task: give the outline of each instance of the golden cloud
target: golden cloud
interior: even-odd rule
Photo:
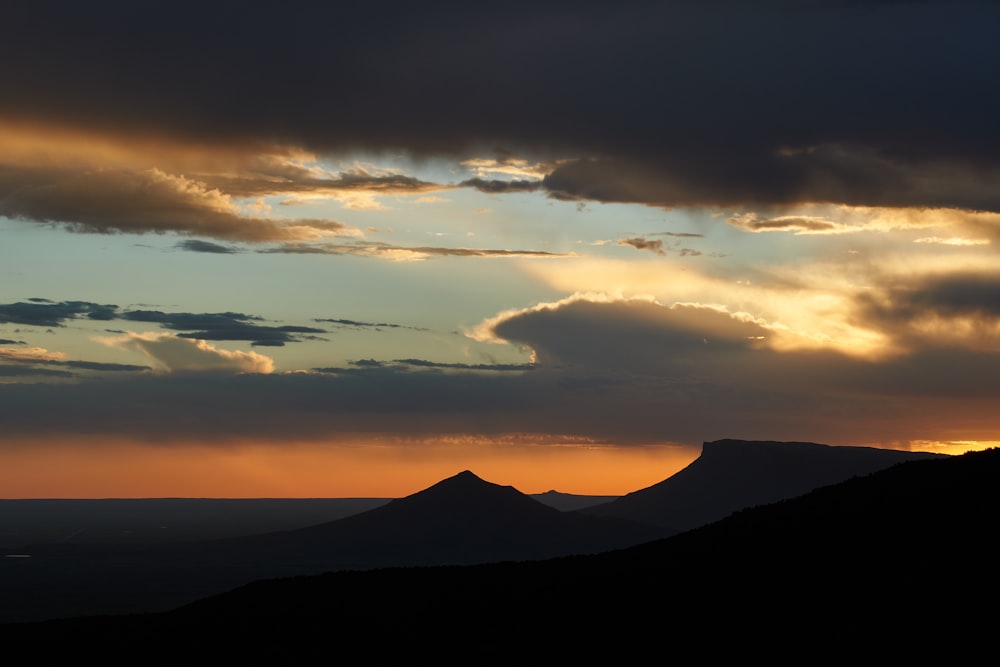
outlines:
[[[168,333],[143,333],[129,332],[119,337],[101,337],[94,339],[109,347],[134,351],[142,354],[152,361],[160,372],[171,373],[204,372],[223,372],[268,374],[273,372],[275,367],[273,359],[255,352],[231,351],[218,348],[203,340],[186,338]]]

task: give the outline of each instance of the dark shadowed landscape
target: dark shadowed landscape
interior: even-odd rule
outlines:
[[[203,2],[34,0],[4,3],[0,17],[0,665],[515,665],[776,664],[979,665],[995,654],[1000,447],[1000,2],[988,0],[674,0],[453,2]]]
[[[47,603],[51,619],[0,624],[0,634],[6,642],[64,641],[89,650],[112,643],[121,649],[163,645],[164,650],[147,664],[180,664],[183,657],[224,645],[231,656],[319,658],[330,641],[343,648],[376,647],[382,657],[413,657],[446,649],[453,635],[510,659],[529,648],[581,659],[592,649],[608,651],[627,639],[629,650],[718,633],[733,641],[759,641],[770,632],[793,633],[798,641],[827,642],[837,651],[934,625],[932,649],[956,631],[986,626],[990,613],[973,615],[969,605],[996,592],[996,579],[984,557],[993,551],[992,527],[997,516],[1000,450],[945,456],[883,451],[874,463],[867,450],[800,443],[722,441],[705,444],[703,456],[672,478],[631,495],[662,494],[676,476],[679,485],[663,511],[688,502],[700,512],[711,496],[744,505],[681,533],[625,518],[593,515],[594,509],[559,511],[511,488],[484,481],[467,470],[406,498],[316,526],[238,538],[152,545],[34,545],[30,558],[4,558],[2,574],[6,620],[19,611],[44,616]],[[749,501],[802,477],[825,455],[841,479],[763,503]],[[704,483],[697,494],[689,484],[695,475]],[[855,470],[844,461],[856,456]],[[114,610],[125,601],[134,608]]]

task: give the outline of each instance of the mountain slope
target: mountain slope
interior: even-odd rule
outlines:
[[[229,541],[225,547],[233,550],[233,558],[239,553],[271,554],[305,558],[328,569],[362,568],[415,565],[466,564],[508,560],[538,559],[566,555],[607,551],[665,536],[664,530],[629,520],[561,512],[514,489],[485,481],[469,471],[463,471],[422,491],[371,510],[332,522],[296,530]]]
[[[701,455],[685,468],[667,479],[647,488],[630,493],[608,503],[578,510],[589,515],[624,518],[662,526],[674,532],[682,532],[722,518],[738,510],[801,495],[814,489],[886,468],[902,461],[942,458],[946,455],[862,447],[835,446],[806,442],[748,441],[728,439],[704,443]]]

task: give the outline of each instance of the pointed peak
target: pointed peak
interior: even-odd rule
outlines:
[[[510,486],[505,486],[484,480],[467,469],[459,473],[444,479],[421,491],[400,500],[407,501],[429,501],[435,498],[434,502],[442,501],[450,503],[459,503],[480,502],[486,499],[508,498],[519,496],[529,500],[534,504],[540,504]]]
[[[443,485],[455,486],[453,485],[470,486],[488,485],[491,484],[474,473],[469,470],[464,470],[454,475],[441,480],[434,486]]]
[[[452,476],[443,479],[425,490],[444,488],[455,489],[463,489],[489,487],[499,486],[484,480],[469,470],[464,470]]]

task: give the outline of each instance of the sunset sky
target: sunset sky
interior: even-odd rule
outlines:
[[[130,0],[119,2],[33,2],[4,7],[0,51],[0,497],[399,497],[465,469],[528,493],[620,494],[657,483],[698,457],[703,442],[724,438],[791,440],[958,453],[1000,444],[1000,39],[1000,5],[986,2],[659,2],[201,3]]]

